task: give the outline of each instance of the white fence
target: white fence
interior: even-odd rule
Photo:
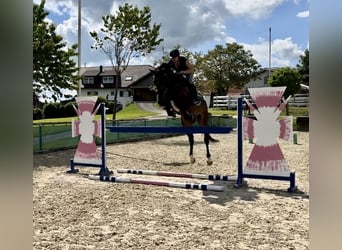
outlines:
[[[292,106],[303,107],[308,107],[309,105],[309,95],[307,94],[295,94],[294,96],[290,98],[288,105]]]
[[[222,108],[232,109],[236,109],[237,107],[237,101],[239,97],[245,97],[253,103],[250,96],[248,95],[234,95],[230,96],[214,96],[213,101],[213,107]],[[309,106],[309,96],[306,94],[295,94],[294,96],[289,99],[288,105],[293,106],[301,107],[305,107]]]
[[[214,96],[213,101],[213,107],[225,108],[230,109],[236,109],[237,107],[237,102],[239,97],[245,97],[249,99],[250,99],[250,96],[246,95],[235,95],[233,96]]]

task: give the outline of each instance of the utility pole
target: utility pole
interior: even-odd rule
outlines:
[[[81,0],[78,0],[78,69],[78,75],[80,79],[78,81],[78,95],[80,98],[81,94],[81,87],[82,83],[81,76]]]
[[[269,27],[269,68],[268,77],[272,76],[271,75],[271,27]]]

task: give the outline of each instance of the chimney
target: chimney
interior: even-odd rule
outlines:
[[[100,73],[104,72],[103,71],[103,67],[104,66],[100,65]]]

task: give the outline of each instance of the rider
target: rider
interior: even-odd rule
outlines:
[[[201,100],[197,92],[196,86],[193,84],[192,80],[194,71],[194,67],[189,61],[186,57],[180,56],[180,53],[178,49],[175,49],[170,52],[171,61],[170,59],[169,64],[175,69],[177,73],[184,75],[188,81],[189,82],[188,87],[193,99],[193,103],[196,105],[200,104]]]

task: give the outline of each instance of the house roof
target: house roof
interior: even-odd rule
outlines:
[[[123,72],[122,77],[122,86],[124,87],[135,84],[137,82],[141,79],[150,74],[152,74],[150,70],[154,68],[153,67],[149,65],[130,65],[132,66],[128,66],[126,70]]]
[[[122,87],[127,87],[137,82],[151,73],[150,69],[154,68],[150,65],[128,65],[126,69],[122,74],[121,79],[121,83]],[[81,68],[80,72],[82,76],[94,76],[99,75],[103,76],[112,75],[116,75],[116,73],[112,66],[100,66],[98,67],[81,67]],[[102,67],[102,72],[100,72],[101,67]]]

